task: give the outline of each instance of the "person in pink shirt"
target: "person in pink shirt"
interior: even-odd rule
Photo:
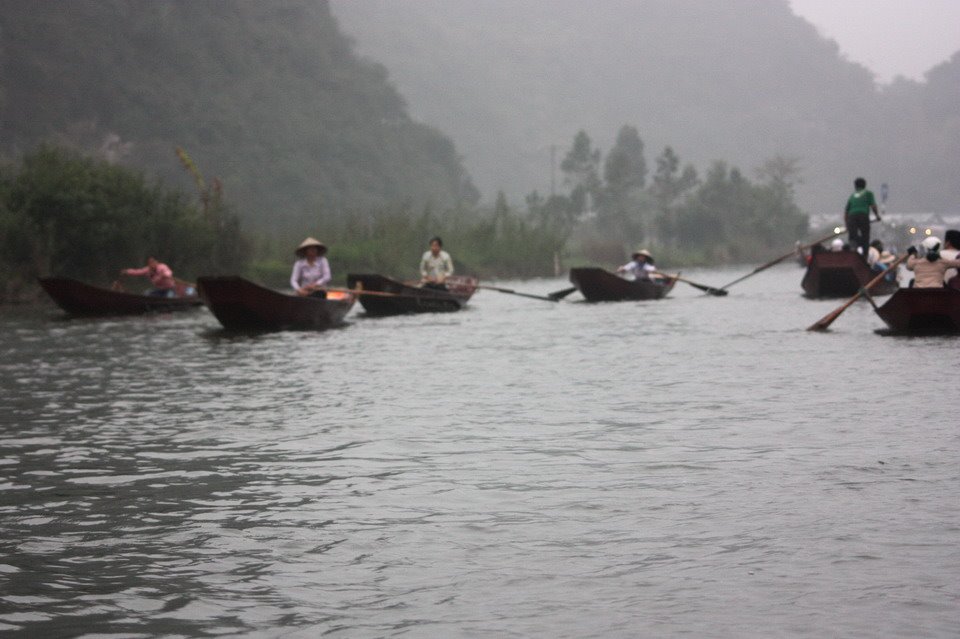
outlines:
[[[176,284],[172,271],[167,265],[160,262],[152,257],[148,257],[146,266],[139,268],[130,268],[121,270],[121,275],[138,276],[147,276],[151,281],[154,288],[146,293],[148,295],[162,297],[174,297]]]

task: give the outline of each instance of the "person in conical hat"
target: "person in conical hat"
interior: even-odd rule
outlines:
[[[296,248],[295,253],[298,258],[294,264],[290,281],[291,287],[299,296],[311,296],[325,298],[326,294],[325,288],[332,279],[332,275],[329,264],[325,256],[327,249],[326,245],[312,237],[308,237]]]
[[[617,272],[623,274],[632,275],[634,280],[647,280],[651,279],[651,274],[657,271],[652,254],[647,249],[641,248],[633,252],[631,261],[622,266],[618,267]]]

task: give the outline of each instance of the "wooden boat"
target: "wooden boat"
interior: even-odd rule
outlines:
[[[893,333],[917,335],[950,334],[960,334],[960,291],[949,288],[901,288],[876,311]]]
[[[634,281],[625,279],[601,268],[593,267],[571,268],[569,279],[589,302],[608,301],[639,300],[650,300],[663,298],[670,292],[676,283],[676,279],[666,279],[663,283],[647,280]]]
[[[197,279],[197,286],[202,300],[226,329],[235,331],[324,330],[341,325],[345,317],[356,301],[356,297],[352,294],[329,291],[327,299],[291,295],[263,287],[238,276],[204,276]]]
[[[160,312],[181,311],[199,308],[203,303],[195,292],[183,284],[178,284],[179,297],[162,297],[145,295],[90,285],[71,278],[57,277],[39,278],[39,283],[44,290],[63,310],[72,315],[97,316],[132,315]]]
[[[475,278],[467,276],[451,276],[446,279],[447,290],[433,289],[402,282],[377,274],[347,274],[348,288],[366,291],[386,293],[390,295],[359,295],[360,303],[369,316],[385,316],[414,313],[456,312],[462,309],[475,292],[479,281]]]
[[[812,298],[840,298],[853,296],[862,287],[878,274],[872,271],[860,254],[850,251],[828,252],[814,252],[801,283],[805,296]],[[871,295],[876,296],[890,295],[899,288],[898,282],[884,279],[870,290]]]

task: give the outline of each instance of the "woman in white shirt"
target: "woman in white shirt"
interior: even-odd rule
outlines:
[[[298,247],[295,252],[299,259],[294,263],[290,281],[291,286],[298,295],[325,298],[326,294],[324,289],[331,280],[332,276],[328,262],[325,256],[327,249],[323,243],[309,236]]]

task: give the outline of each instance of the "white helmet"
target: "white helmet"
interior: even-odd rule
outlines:
[[[931,251],[935,251],[939,249],[941,244],[940,239],[934,236],[929,236],[923,240],[921,244],[926,250]]]

